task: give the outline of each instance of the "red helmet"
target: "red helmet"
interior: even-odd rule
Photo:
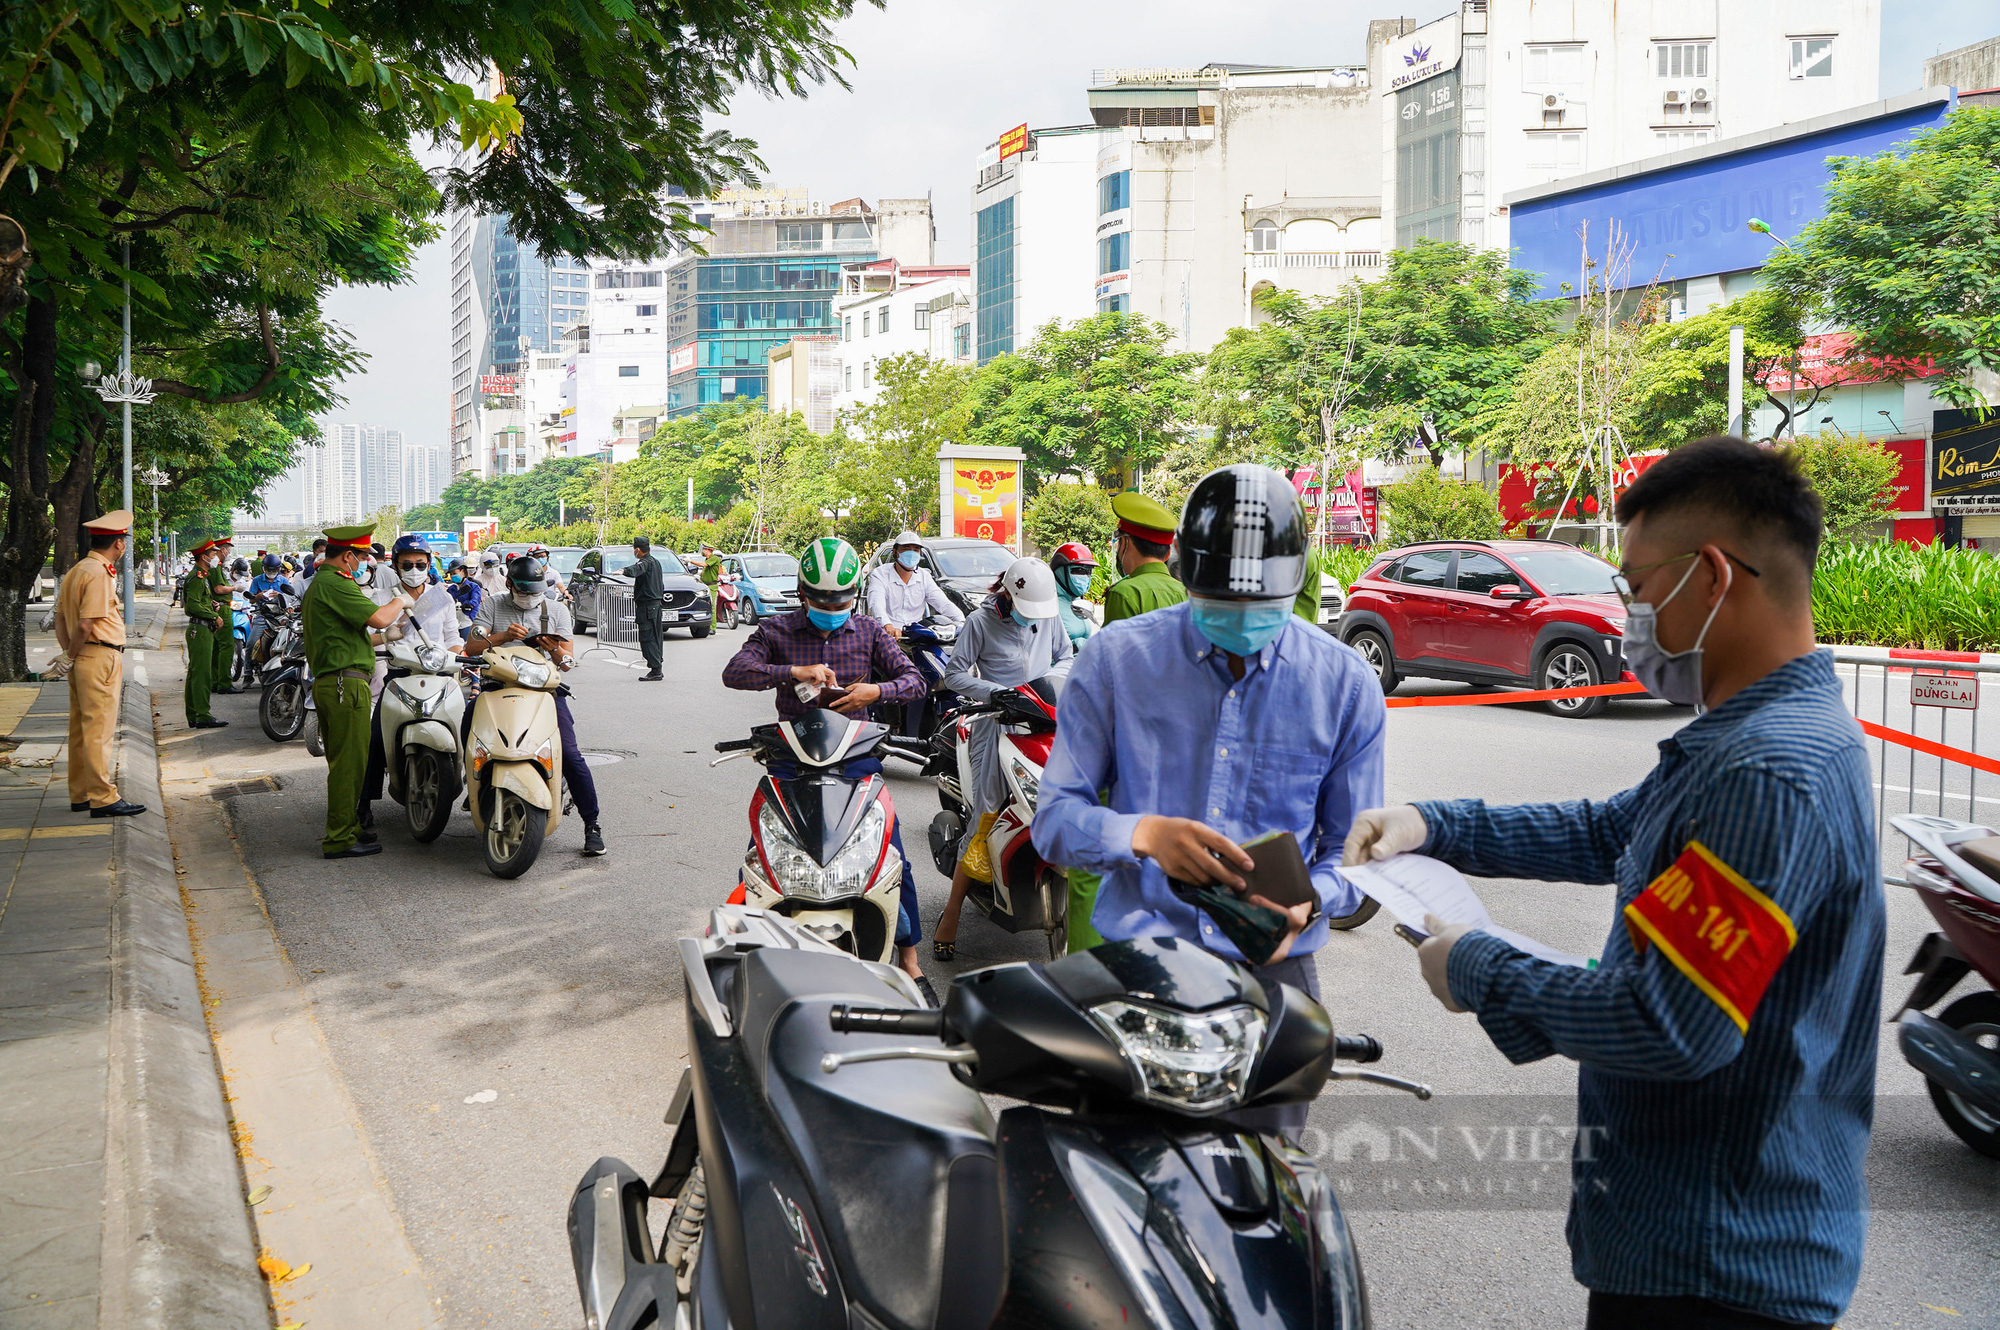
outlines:
[[[1050,570],[1060,575],[1073,568],[1082,571],[1094,571],[1098,565],[1087,546],[1079,542],[1067,542],[1058,547],[1049,561]]]

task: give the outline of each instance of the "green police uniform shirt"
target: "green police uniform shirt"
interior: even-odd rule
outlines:
[[[309,583],[302,604],[303,634],[310,671],[315,679],[337,670],[350,669],[372,674],[376,659],[366,625],[379,607],[352,578],[331,567],[322,567]]]
[[[199,569],[189,571],[185,579],[183,589],[183,599],[185,611],[189,620],[200,622],[205,626],[212,627],[212,622],[219,612],[208,576]]]
[[[1169,573],[1164,563],[1153,562],[1142,565],[1133,573],[1112,584],[1104,598],[1104,620],[1106,624],[1184,602],[1188,595],[1181,582]]]

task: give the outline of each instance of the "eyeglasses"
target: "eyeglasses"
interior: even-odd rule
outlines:
[[[1628,610],[1633,603],[1634,593],[1628,579],[1629,574],[1641,573],[1700,556],[1700,551],[1696,550],[1635,568],[1614,572],[1611,578],[1612,587]],[[1755,578],[1762,576],[1758,570],[1724,549],[1723,556]]]

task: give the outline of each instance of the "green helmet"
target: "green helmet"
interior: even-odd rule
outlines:
[[[801,592],[833,596],[851,596],[857,592],[861,576],[861,562],[855,550],[844,540],[831,536],[814,539],[807,547],[801,559],[798,581]]]

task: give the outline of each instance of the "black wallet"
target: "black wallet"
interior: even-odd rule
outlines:
[[[1294,835],[1288,831],[1264,835],[1242,845],[1257,866],[1243,874],[1246,886],[1242,893],[1226,886],[1193,884],[1169,878],[1170,887],[1178,897],[1201,908],[1252,965],[1265,963],[1281,942],[1289,926],[1284,915],[1249,900],[1253,894],[1287,907],[1310,900],[1316,905],[1312,916],[1316,919],[1318,897]]]

